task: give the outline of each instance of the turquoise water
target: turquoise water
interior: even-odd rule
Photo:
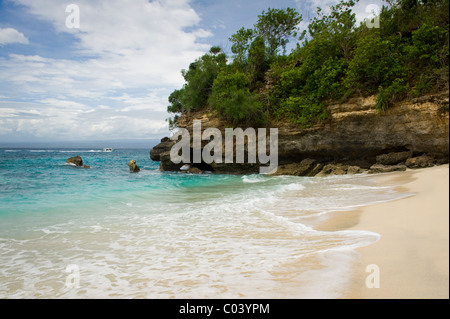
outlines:
[[[96,149],[0,149],[0,298],[307,298],[312,297],[337,298],[350,282],[350,274],[358,258],[355,248],[376,242],[380,235],[366,231],[318,231],[314,228],[328,218],[330,212],[339,211],[343,214],[355,207],[399,198],[406,195],[395,192],[394,185],[379,185],[372,176],[361,175],[317,178],[253,175],[242,176],[207,174],[163,173],[159,171],[159,163],[150,160],[148,150],[119,149],[109,153]],[[66,164],[65,159],[79,154],[89,169],[72,167]],[[134,158],[142,170],[138,173],[130,174],[126,163]]]

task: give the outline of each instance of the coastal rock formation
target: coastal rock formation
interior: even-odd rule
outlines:
[[[409,158],[406,161],[406,166],[409,168],[422,168],[431,167],[435,165],[435,160],[433,157],[426,155],[421,155],[421,156]]]
[[[190,168],[186,171],[187,173],[196,174],[202,174],[203,172],[202,170],[196,167],[192,167]]]
[[[323,164],[317,162],[316,160],[307,158],[303,160],[299,163],[294,163],[286,164],[279,166],[276,175],[284,175],[305,176],[314,176],[318,174],[323,168]]]
[[[79,156],[74,156],[76,157],[71,157],[67,159],[66,158],[66,163],[71,164],[78,167],[83,167],[83,161],[81,157]]]
[[[185,163],[181,163],[177,164],[172,162],[170,158],[170,149],[166,151],[159,154],[160,161],[160,170],[163,171],[179,171],[180,169],[184,164]]]
[[[369,170],[369,173],[384,173],[398,171],[404,171],[407,169],[406,165],[401,164],[393,165],[374,164],[374,165],[371,166]]]
[[[341,104],[331,104],[327,107],[329,115],[328,120],[307,128],[284,122],[272,122],[270,127],[278,128],[278,152],[279,166],[276,174],[306,176],[323,176],[331,174],[354,174],[366,171],[379,172],[425,167],[439,163],[448,163],[449,151],[449,91],[401,102],[382,112],[375,109],[376,96],[356,98]],[[225,124],[211,114],[204,112],[193,112],[189,114],[183,114],[178,121],[178,126],[185,128],[192,134],[194,119],[201,119],[202,130],[209,128],[218,128],[224,137]],[[174,142],[164,138],[161,143],[152,150],[154,157],[160,156],[162,170],[177,171],[184,164],[176,165],[170,162],[169,151]],[[258,164],[220,164],[212,163],[211,167],[215,172],[236,174],[258,172]],[[166,152],[160,152],[163,148]]]
[[[167,137],[166,137],[162,139],[161,138],[161,143],[155,146],[150,152],[150,158],[154,161],[161,161],[161,154],[165,152],[170,151],[171,147],[177,142],[171,140]]]
[[[399,163],[404,162],[411,157],[413,153],[409,151],[405,152],[392,152],[387,154],[383,154],[376,157],[376,161],[378,164],[387,165],[394,165]]]
[[[128,165],[131,173],[135,173],[140,171],[140,168],[136,165],[136,161],[133,159],[129,161]]]

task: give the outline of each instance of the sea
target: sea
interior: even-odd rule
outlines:
[[[368,174],[321,177],[307,177],[252,175],[190,174],[179,172],[160,172],[158,162],[151,161],[148,149],[116,149],[112,152],[103,152],[102,148],[5,148],[0,150],[0,298],[50,298],[54,299],[121,298],[163,299],[175,298],[340,298],[351,283],[352,274],[360,256],[356,248],[374,244],[381,236],[371,231],[343,229],[328,231],[318,230],[320,225],[336,214],[347,214],[362,206],[398,199],[410,195],[398,191],[394,185],[380,185],[375,175]],[[67,164],[65,159],[80,155],[88,168],[78,168]],[[130,173],[127,164],[133,158],[141,169],[140,173]]]

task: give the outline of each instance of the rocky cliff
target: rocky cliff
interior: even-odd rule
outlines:
[[[449,91],[430,95],[396,104],[383,112],[375,110],[376,98],[372,96],[367,98],[355,98],[345,103],[328,105],[329,119],[306,129],[284,122],[272,122],[270,127],[278,128],[278,140],[279,166],[277,174],[309,176],[336,174],[357,173],[365,171],[374,172],[383,172],[395,170],[404,170],[408,167],[424,167],[448,162],[449,154]],[[202,130],[212,127],[220,129],[223,137],[225,126],[218,118],[207,112],[199,112],[182,115],[178,122],[178,126],[188,129],[192,137],[193,120],[201,120]],[[173,164],[170,160],[169,152],[174,142],[166,138],[151,151],[151,159],[161,161],[161,170],[178,171],[182,164]],[[258,171],[258,164],[219,164],[213,163],[209,166],[205,165],[199,169],[206,169],[221,173],[252,173]]]

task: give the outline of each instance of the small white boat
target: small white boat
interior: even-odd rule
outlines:
[[[112,152],[113,150],[113,148],[103,148],[103,152]]]

